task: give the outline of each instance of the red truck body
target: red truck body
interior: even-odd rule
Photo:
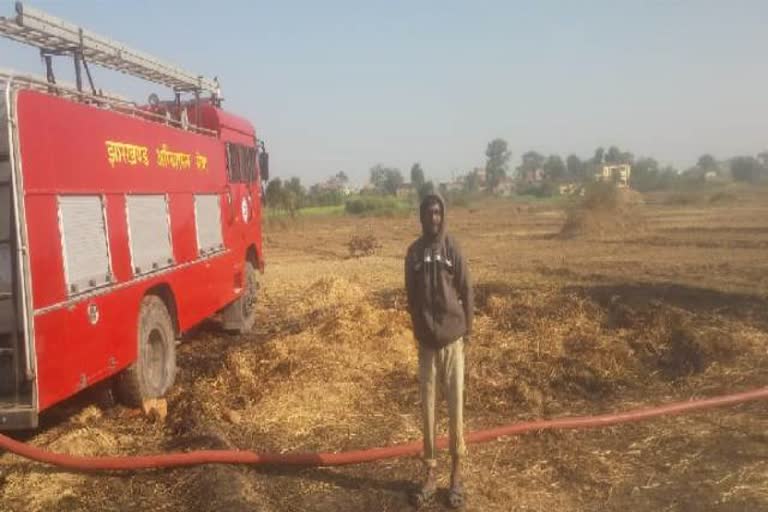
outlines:
[[[35,427],[38,413],[89,386],[136,364],[142,341],[140,329],[142,301],[148,294],[161,298],[173,323],[174,340],[198,323],[238,301],[247,283],[249,269],[264,267],[261,237],[261,182],[256,134],[251,124],[205,100],[139,108],[63,94],[0,74],[0,88],[5,94],[0,107],[0,166],[9,182],[6,194],[0,195],[0,221],[9,223],[7,249],[0,256],[1,273],[5,278],[5,312],[0,315],[0,337],[8,335],[8,362],[0,367],[6,374],[0,386],[0,428]]]

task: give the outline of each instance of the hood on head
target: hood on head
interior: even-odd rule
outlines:
[[[422,227],[422,232],[425,237],[432,237],[424,221],[424,211],[428,203],[434,200],[436,200],[440,206],[442,217],[440,226],[437,238],[441,238],[445,232],[446,220],[446,212],[445,201],[439,193],[435,192],[431,192],[425,195],[420,204],[419,209],[419,217]]]

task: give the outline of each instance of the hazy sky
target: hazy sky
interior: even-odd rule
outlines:
[[[343,169],[357,184],[366,181],[369,167],[377,163],[399,167],[406,176],[413,162],[420,161],[428,177],[441,180],[483,164],[486,144],[494,137],[506,138],[513,153],[513,168],[527,149],[589,157],[597,146],[613,145],[681,167],[692,165],[701,153],[710,152],[719,158],[768,150],[768,1],[636,1],[530,2],[324,1],[320,2],[62,1],[38,1],[30,4],[198,73],[220,77],[227,109],[248,117],[268,144],[274,176],[297,176],[311,184]],[[37,51],[0,39],[0,68],[42,72]],[[96,69],[97,86],[140,100],[162,89]],[[70,77],[71,62],[59,62],[58,74]],[[3,16],[12,13],[12,2],[1,0]]]

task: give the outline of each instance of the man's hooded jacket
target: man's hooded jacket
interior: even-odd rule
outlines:
[[[422,226],[422,236],[413,243],[408,249],[405,261],[405,277],[408,302],[408,309],[412,319],[415,337],[422,344],[430,348],[439,349],[470,333],[472,327],[474,300],[467,263],[456,240],[445,232],[446,209],[444,200],[437,194],[428,194],[422,201],[419,209]],[[440,229],[435,236],[430,230],[430,220],[425,215],[425,210],[430,201],[437,201],[442,211]]]

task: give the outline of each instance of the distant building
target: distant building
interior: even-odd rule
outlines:
[[[459,179],[449,182],[441,182],[439,185],[439,190],[447,192],[460,191],[464,189],[464,182]]]
[[[473,169],[472,173],[477,176],[478,183],[481,188],[485,187],[487,182],[487,172],[485,168],[478,167]]]
[[[596,181],[614,182],[619,188],[629,188],[630,177],[631,173],[631,166],[628,164],[618,164],[614,165],[604,165],[600,171],[595,174]]]
[[[408,198],[416,194],[415,186],[411,183],[403,183],[397,187],[396,192],[396,196],[399,198]]]
[[[493,192],[498,195],[505,196],[510,196],[514,194],[516,190],[516,184],[513,178],[509,177],[504,177],[497,185],[494,189]]]
[[[539,168],[533,170],[525,170],[522,175],[522,182],[529,185],[537,184],[543,182],[545,178],[545,173],[543,169]]]
[[[351,194],[352,191],[346,181],[335,176],[330,178],[325,181],[318,184],[319,189],[324,192],[339,192],[346,196]]]
[[[563,183],[558,186],[558,191],[560,195],[568,196],[571,195],[578,195],[582,194],[583,190],[582,186],[576,183]]]

